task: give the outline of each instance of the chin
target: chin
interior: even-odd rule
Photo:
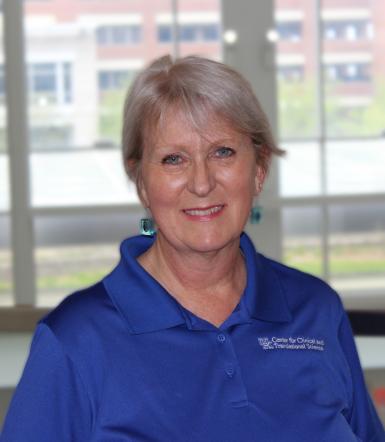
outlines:
[[[213,252],[218,251],[224,248],[233,242],[239,240],[240,235],[230,236],[225,237],[217,234],[213,235],[208,235],[206,238],[203,234],[198,238],[191,239],[190,241],[186,241],[185,244],[192,250],[203,253]]]

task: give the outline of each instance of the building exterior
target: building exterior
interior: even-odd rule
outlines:
[[[135,73],[151,59],[166,53],[175,53],[173,17],[170,0],[109,0],[31,0],[25,2],[25,16],[32,147],[38,149],[119,145],[119,122],[124,91]],[[381,0],[323,0],[321,14],[323,38],[322,42],[325,92],[330,107],[348,117],[371,106],[379,92],[385,77],[385,61],[381,54],[385,53],[385,9]],[[275,13],[278,38],[277,47],[277,75],[282,88],[280,92],[280,103],[288,111],[281,114],[281,137],[296,136],[296,126],[290,127],[290,95],[306,94],[313,87],[318,67],[314,56],[316,47],[315,2],[304,0],[277,0]],[[199,54],[221,60],[221,0],[180,0],[178,4],[177,32],[179,43],[177,49],[179,54]],[[0,93],[4,93],[4,70],[0,68]],[[310,112],[298,97],[297,111]],[[0,116],[0,126],[5,127],[4,111]],[[342,132],[332,128],[331,135]],[[307,135],[311,135],[314,128],[309,127]]]
[[[373,120],[373,114],[379,117],[378,112],[385,99],[385,73],[384,58],[381,54],[385,54],[385,34],[382,23],[385,19],[385,10],[382,0],[323,0],[319,17],[322,36],[319,47],[322,52],[323,71],[322,75],[323,91],[325,98],[327,131],[329,136],[380,135],[385,128],[385,124],[376,124]],[[308,84],[305,94],[314,89],[318,67],[316,62],[317,44],[317,19],[316,2],[301,0],[276,0],[276,20],[279,39],[277,47],[278,77],[282,82]],[[288,130],[287,136],[297,136],[293,131]],[[335,124],[335,119],[339,120],[339,125]],[[312,110],[305,107],[304,111]],[[291,118],[286,116],[285,121]],[[311,131],[306,135],[312,135]]]

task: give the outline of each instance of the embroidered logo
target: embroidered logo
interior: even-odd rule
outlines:
[[[259,337],[258,340],[259,345],[266,351],[271,350],[305,350],[324,351],[325,343],[323,339],[317,339],[313,337],[298,336],[282,337],[278,337],[274,336],[272,337]]]

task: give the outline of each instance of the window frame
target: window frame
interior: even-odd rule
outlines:
[[[16,307],[27,306],[33,310],[36,302],[36,279],[35,270],[33,221],[39,212],[55,213],[58,209],[53,207],[41,208],[33,208],[31,203],[30,188],[28,117],[27,112],[27,91],[25,81],[26,53],[24,43],[24,17],[23,2],[10,1],[3,4],[5,65],[4,69],[6,78],[12,78],[12,82],[6,82],[6,98],[8,118],[8,150],[10,169],[10,210],[4,212],[12,219],[13,285],[13,294]],[[318,56],[317,100],[319,113],[318,126],[318,135],[314,140],[320,144],[321,195],[317,196],[296,198],[279,196],[279,178],[277,162],[273,162],[272,169],[260,202],[264,207],[264,221],[261,226],[251,227],[249,232],[260,249],[273,258],[282,259],[282,233],[281,218],[282,210],[287,207],[310,206],[320,207],[321,213],[321,240],[324,272],[323,279],[330,280],[329,256],[330,206],[335,203],[385,202],[385,193],[365,194],[352,194],[344,196],[326,195],[326,143],[330,140],[326,139],[324,107],[324,76],[322,60],[322,17],[319,0],[313,0],[317,6],[318,15],[314,18],[318,33],[316,44]],[[271,122],[272,128],[276,130],[276,85],[270,70],[275,69],[274,54],[274,45],[266,39],[267,32],[274,27],[274,2],[247,2],[235,5],[232,0],[222,0],[223,29],[236,29],[240,43],[228,44],[223,47],[223,58],[225,62],[238,67],[259,92],[259,98]],[[75,210],[94,211],[95,215],[110,210],[121,210],[122,206],[113,207],[109,206],[87,207],[82,208],[67,206],[59,209],[65,212]],[[175,35],[177,10],[176,6],[177,2],[172,0],[172,9],[174,21],[173,37]],[[384,309],[385,288],[382,292],[383,297],[377,302],[374,298],[372,305]],[[250,53],[256,53],[256,47],[263,56],[264,63],[257,57],[250,57]],[[178,54],[178,43],[173,39],[174,54]],[[360,297],[375,295],[368,290]],[[354,301],[350,305],[354,307]]]

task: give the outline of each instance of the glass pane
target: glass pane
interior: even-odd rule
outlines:
[[[384,425],[385,425],[385,337],[381,336],[365,337],[359,336],[355,338],[361,363],[364,370],[365,380],[378,414]]]
[[[9,306],[13,304],[12,293],[12,258],[10,240],[11,233],[10,230],[10,217],[7,215],[0,215],[0,306]]]
[[[10,207],[9,192],[10,191],[9,186],[9,161],[8,156],[5,151],[0,152],[0,212],[4,211],[8,211]]]
[[[142,214],[141,208],[136,212],[111,214],[107,213],[102,213],[87,215],[78,215],[70,214],[37,216],[35,220],[35,234],[37,246],[35,254],[38,292],[37,302],[39,306],[54,306],[65,296],[74,291],[90,285],[104,277],[116,264],[119,257],[119,244],[122,239],[139,233],[139,220]]]
[[[7,124],[6,94],[5,85],[5,73],[3,39],[3,17],[2,8],[0,8],[0,213],[4,211],[8,211],[10,207],[9,192],[9,168],[8,149],[6,136]]]
[[[96,160],[84,169],[77,164],[80,158],[76,150],[88,151],[89,157],[105,159],[111,152],[101,153],[99,149],[119,149],[123,102],[126,91],[137,71],[152,59],[172,50],[172,43],[158,41],[156,24],[158,15],[170,14],[171,1],[149,1],[135,2],[128,0],[109,2],[98,0],[73,0],[64,7],[61,1],[42,2],[37,0],[30,0],[24,4],[26,32],[27,78],[29,95],[30,141],[32,150],[40,153],[32,159],[33,191],[33,204],[50,204],[47,193],[56,194],[54,205],[99,202],[100,189],[106,189],[102,193],[100,202],[130,202],[131,194],[127,192],[124,197],[120,190],[116,192],[114,181],[120,182],[122,173],[103,173],[88,172],[88,168],[93,166]],[[61,151],[57,156],[47,152],[52,150]],[[84,196],[83,186],[87,186],[89,192]],[[71,192],[63,192],[63,187],[67,187]],[[67,155],[63,158],[62,152],[67,150]],[[58,173],[56,181],[50,179]],[[63,160],[65,169],[61,170]]]
[[[305,196],[315,195],[319,194],[321,190],[320,179],[320,170],[319,166],[320,162],[319,145],[315,142],[295,142],[291,143],[287,142],[280,145],[286,152],[286,156],[279,160],[280,168],[280,195],[284,197]]]
[[[379,139],[377,140],[343,141],[338,141],[328,142],[326,146],[327,152],[327,178],[328,192],[332,194],[363,193],[368,193],[385,192],[385,139]]]
[[[377,1],[372,2],[366,1],[347,0],[343,2],[343,8],[340,4],[328,2],[322,12],[323,54],[326,100],[326,116],[327,134],[332,137],[355,136],[380,136],[384,131],[385,85],[385,65],[383,61],[383,23],[385,18],[383,2]]]
[[[320,222],[321,218],[321,214],[319,209],[314,207],[288,207],[283,209],[282,215],[283,229],[283,260],[288,265],[318,276],[321,276],[323,272],[322,266],[321,245],[321,226]]]
[[[221,0],[210,0],[203,2],[196,2],[189,0],[178,0],[178,18],[177,22],[178,28],[179,55],[197,54],[218,60],[222,60],[221,39]],[[162,23],[160,27],[160,36],[165,38],[166,34],[166,28],[171,29],[171,16],[168,23]]]
[[[275,21],[276,25],[275,34],[270,35],[273,40],[277,40],[276,47],[276,70],[278,89],[279,133],[281,139],[294,138],[310,138],[316,136],[317,128],[316,85],[315,81],[314,68],[316,60],[316,54],[314,50],[315,26],[314,3],[307,0],[298,0],[294,2],[289,0],[275,0]]]
[[[11,225],[9,212],[10,208],[10,202],[9,161],[7,139],[7,118],[5,80],[5,66],[3,42],[3,17],[2,8],[0,8],[0,307],[13,305],[14,302],[12,294],[13,290],[12,273],[12,256],[10,240],[11,236]]]
[[[333,286],[342,292],[356,292],[362,295],[369,291],[381,289],[383,298],[383,290],[385,286],[385,203],[372,204],[334,205],[330,208],[330,235],[329,239],[330,249],[330,260],[331,282]]]
[[[73,152],[69,150],[49,153],[37,152],[31,154],[32,186],[33,206],[90,205],[121,203],[139,203],[134,184],[127,179],[123,170],[120,151],[115,149],[86,149]]]

